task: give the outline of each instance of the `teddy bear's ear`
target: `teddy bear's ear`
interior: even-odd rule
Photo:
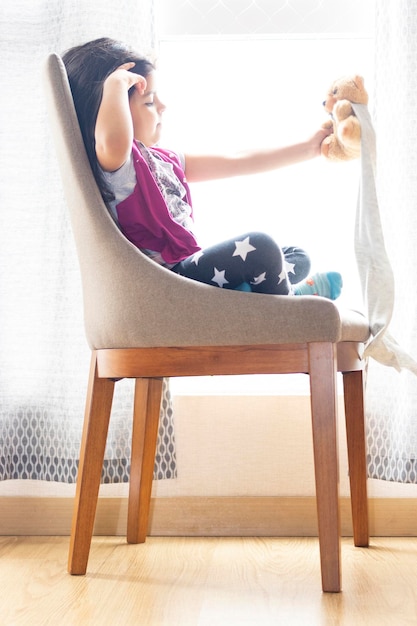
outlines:
[[[355,75],[354,78],[354,82],[359,89],[362,90],[364,89],[364,79],[363,77],[359,75]]]

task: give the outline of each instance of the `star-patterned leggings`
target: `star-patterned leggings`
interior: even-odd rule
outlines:
[[[228,289],[235,289],[244,283],[249,284],[253,292],[281,295],[287,295],[293,292],[290,284],[295,284],[307,277],[310,270],[310,259],[303,249],[295,247],[280,247],[269,235],[259,232],[250,232],[201,250],[175,265],[171,270],[182,276],[211,285]]]

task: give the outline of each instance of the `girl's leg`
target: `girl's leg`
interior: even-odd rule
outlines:
[[[285,267],[291,284],[297,284],[309,276],[311,265],[310,258],[304,250],[298,247],[292,246],[282,248],[285,260]]]
[[[286,295],[293,293],[287,273],[284,255],[282,250],[270,236],[260,232],[250,232],[200,251],[177,264],[173,269],[178,274],[207,284],[229,289],[234,289],[243,283],[250,284],[252,291],[260,293]],[[293,263],[297,256],[295,248],[288,248],[288,262]]]
[[[294,295],[319,295],[333,300],[337,299],[340,295],[343,283],[341,275],[336,272],[320,272],[310,276],[310,260],[304,250],[296,247],[284,247],[283,249],[288,276],[291,284],[295,285],[293,291]]]
[[[177,264],[172,270],[177,273],[191,279],[211,285],[228,289],[235,289],[249,283],[252,292],[280,295],[317,295],[334,300],[340,296],[342,285],[342,276],[336,272],[317,273],[309,277],[310,261],[306,253],[300,248],[292,247],[281,249],[271,237],[263,233],[251,232],[200,251]]]

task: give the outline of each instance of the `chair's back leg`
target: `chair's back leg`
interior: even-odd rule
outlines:
[[[340,523],[338,493],[338,459],[337,436],[337,400],[336,377],[336,352],[334,344],[328,343],[310,343],[309,348],[309,355],[312,423],[318,519],[318,526],[321,564],[322,586],[324,592],[339,592],[341,588],[340,555]]]
[[[369,546],[367,486],[366,446],[365,439],[364,412],[363,372],[361,370],[343,373],[345,415],[346,421],[347,443],[352,514],[354,542],[355,546],[365,547]]]
[[[68,570],[72,575],[82,575],[86,572],[93,531],[107,436],[114,390],[114,381],[98,378],[96,355],[93,351],[91,363],[83,432],[81,446],[74,511],[72,524],[69,557]]]
[[[159,422],[163,379],[144,379],[140,378],[136,380],[135,393],[131,456],[130,481],[128,516],[127,541],[131,543],[144,543],[147,534],[155,456]]]

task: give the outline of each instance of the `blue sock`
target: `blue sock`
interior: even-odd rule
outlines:
[[[249,283],[245,282],[235,288],[235,290],[246,292],[252,292],[252,289]]]
[[[342,276],[336,272],[326,272],[324,273],[317,273],[306,279],[297,285],[294,286],[294,295],[318,295],[333,300],[337,299],[340,295],[343,284]]]

